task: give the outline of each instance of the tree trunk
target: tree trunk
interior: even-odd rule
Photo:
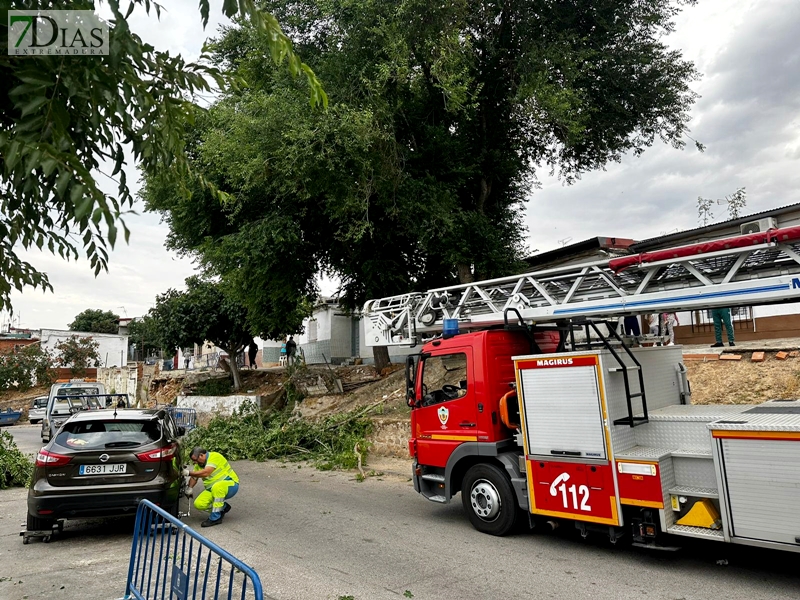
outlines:
[[[237,366],[235,358],[231,363],[231,373],[233,381],[233,388],[235,392],[240,391],[241,387],[241,377],[238,365]]]
[[[459,281],[459,283],[470,283],[474,282],[474,276],[471,269],[471,265],[463,263],[459,263],[457,266]]]
[[[229,365],[232,378],[234,392],[238,392],[242,388],[240,371],[237,362],[237,357],[242,348],[238,347],[232,350],[227,349],[229,361]]]
[[[373,346],[373,353],[375,368],[379,373],[391,364],[389,357],[388,347],[384,346]]]

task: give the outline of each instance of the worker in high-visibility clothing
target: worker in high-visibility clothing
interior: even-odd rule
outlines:
[[[194,506],[201,511],[211,511],[210,517],[201,523],[201,527],[208,527],[220,524],[225,514],[231,510],[231,506],[226,501],[234,496],[239,490],[239,478],[224,456],[217,452],[209,452],[201,447],[194,447],[189,457],[195,464],[194,470],[189,472],[189,491],[194,487],[198,479],[202,479],[205,490],[194,500]]]

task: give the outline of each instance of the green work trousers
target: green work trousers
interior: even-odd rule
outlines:
[[[225,504],[225,500],[234,496],[238,490],[239,484],[229,478],[226,478],[213,484],[210,490],[206,489],[195,499],[194,505],[198,510],[205,511],[211,510],[210,520],[215,521],[220,518]]]
[[[711,314],[713,319],[715,336],[715,342],[721,344],[722,342],[722,325],[724,324],[729,344],[734,342],[734,332],[729,308],[719,308],[715,309],[712,309]]]

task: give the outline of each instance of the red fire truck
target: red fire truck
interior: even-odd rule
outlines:
[[[622,315],[800,301],[800,228],[786,228],[650,253],[369,301],[364,307],[369,345],[423,345],[421,353],[409,356],[406,363],[407,401],[412,408],[410,449],[415,489],[432,502],[447,503],[460,491],[464,508],[476,530],[502,536],[522,522],[532,525],[572,522],[584,536],[595,530],[615,541],[629,534],[636,545],[659,546],[666,534],[800,551],[800,401],[773,400],[759,405],[693,406],[680,346],[660,345],[659,337],[634,340],[617,334],[617,318]]]

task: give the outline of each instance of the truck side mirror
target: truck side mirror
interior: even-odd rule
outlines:
[[[406,399],[408,406],[413,407],[416,405],[415,383],[416,363],[416,358],[413,354],[406,357],[405,367],[406,389]]]

